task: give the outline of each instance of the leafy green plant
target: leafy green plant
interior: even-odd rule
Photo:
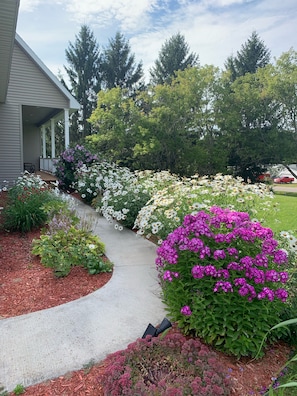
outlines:
[[[25,389],[23,385],[21,384],[17,384],[13,391],[13,392],[15,395],[19,395],[25,393]]]
[[[124,395],[130,396],[139,395],[149,395],[153,396],[166,395],[201,395],[210,396],[230,394],[230,385],[224,368],[218,361],[215,353],[197,339],[187,339],[179,333],[173,334],[168,333],[164,338],[152,338],[140,339],[129,345],[127,349],[115,353],[107,357],[105,369],[100,381],[103,385],[105,393],[111,396]]]
[[[41,184],[37,178],[24,176],[18,180],[18,182],[8,192],[8,200],[6,205],[2,212],[3,218],[3,225],[6,230],[13,231],[27,232],[35,228],[41,227],[46,223],[48,216],[43,206],[47,203],[58,200],[57,196],[43,184]]]
[[[40,239],[33,240],[32,245],[32,254],[40,256],[42,264],[53,269],[55,276],[60,277],[67,276],[73,266],[83,266],[92,274],[103,272],[112,272],[112,264],[108,261],[101,260],[105,248],[103,242],[96,236],[84,230],[78,229],[71,225],[67,230],[61,229],[50,235],[41,235]]]
[[[76,181],[76,177],[75,175],[77,170],[84,166],[88,166],[98,160],[97,156],[89,152],[85,147],[77,144],[74,148],[68,148],[61,154],[59,158],[55,163],[55,174],[59,181],[59,186],[64,189],[74,188],[74,184]]]
[[[280,313],[289,294],[283,286],[288,280],[288,273],[281,268],[287,264],[288,257],[286,252],[278,247],[278,243],[273,237],[273,232],[259,223],[251,221],[248,214],[244,212],[237,212],[212,206],[209,213],[201,211],[196,214],[185,216],[183,224],[172,232],[157,250],[158,255],[156,262],[160,277],[164,300],[167,305],[169,314],[185,333],[200,337],[206,342],[225,352],[230,353],[238,357],[256,355],[264,335],[273,324],[279,321]],[[270,342],[281,336],[284,331],[278,328],[279,332],[270,335]]]

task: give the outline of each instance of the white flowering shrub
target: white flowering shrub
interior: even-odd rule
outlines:
[[[223,175],[219,174],[213,177],[204,177],[200,178],[197,176],[181,180],[177,179],[168,186],[156,192],[145,206],[140,211],[136,219],[134,227],[138,229],[138,234],[145,235],[149,238],[153,234],[158,238],[160,243],[171,232],[180,225],[183,218],[186,214],[194,214],[203,209],[207,210],[214,205],[235,210],[248,212],[252,218],[258,218],[259,221],[264,221],[265,215],[271,213],[273,206],[273,194],[265,184],[245,184],[241,178],[234,178],[229,175]]]

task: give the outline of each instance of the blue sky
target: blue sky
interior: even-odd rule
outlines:
[[[137,62],[142,61],[146,75],[156,59],[163,43],[173,35],[179,32],[184,35],[192,51],[198,54],[201,65],[211,64],[222,68],[228,56],[237,52],[255,29],[271,52],[272,58],[277,57],[292,47],[297,51],[297,0],[20,0],[20,5],[17,28],[17,32],[23,39],[54,74],[61,72],[65,75],[63,64],[66,65],[65,52],[70,42],[74,42],[82,24],[87,24],[93,32],[101,48],[107,46],[109,39],[114,37],[117,31],[121,31],[129,41]]]

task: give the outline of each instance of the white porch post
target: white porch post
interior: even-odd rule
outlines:
[[[65,132],[64,130],[65,138],[65,148],[67,149],[69,145],[70,140],[69,137],[69,109],[64,109],[64,118]]]
[[[45,158],[46,158],[46,130],[45,125],[42,125],[42,130],[41,128],[42,132],[42,157]]]
[[[51,158],[55,158],[56,154],[55,153],[55,121],[52,117],[51,122]]]

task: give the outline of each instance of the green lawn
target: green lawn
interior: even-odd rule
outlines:
[[[278,205],[278,211],[267,218],[266,221],[267,225],[276,233],[283,231],[293,231],[296,236],[297,234],[297,188],[296,193],[292,193],[288,195],[290,193],[283,193],[285,194],[277,193],[275,196],[275,201]]]

